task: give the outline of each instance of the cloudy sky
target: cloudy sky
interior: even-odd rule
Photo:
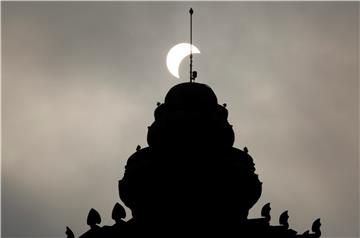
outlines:
[[[176,84],[188,80],[188,63],[184,61],[180,68],[181,79],[174,78],[167,70],[165,62],[167,52],[175,44],[188,41],[189,8],[194,7],[194,43],[202,53],[194,57],[194,67],[199,72],[198,81],[210,85],[218,96],[219,103],[228,103],[229,121],[233,124],[236,135],[235,147],[248,147],[263,185],[262,197],[251,211],[250,217],[259,217],[262,205],[271,201],[273,222],[277,224],[278,216],[285,210],[289,211],[291,227],[302,233],[309,228],[316,218],[321,217],[324,237],[357,237],[359,220],[358,129],[359,2],[277,2],[227,2],[188,3],[184,2],[125,2],[2,2],[2,167],[1,177],[2,206],[1,217],[3,237],[64,237],[65,226],[69,225],[77,236],[85,231],[87,213],[92,206],[102,214],[103,224],[113,224],[110,218],[113,205],[119,201],[117,182],[122,178],[126,161],[138,144],[146,146],[147,126],[154,122],[153,113],[157,101],[162,102],[167,91]]]

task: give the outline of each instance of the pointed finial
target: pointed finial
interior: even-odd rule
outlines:
[[[246,147],[244,147],[244,152],[247,153],[248,153],[248,148]]]
[[[124,207],[118,203],[116,203],[112,211],[112,219],[116,221],[117,222],[118,222],[122,219],[126,217],[126,213]]]
[[[193,62],[192,45],[192,18],[193,12],[194,12],[192,8],[191,7],[189,11],[190,15],[190,83],[194,81],[197,76],[197,72],[195,70],[193,73],[192,66]]]
[[[137,144],[136,151],[138,151],[142,148],[140,147],[142,146],[138,145]]]
[[[101,217],[100,215],[95,209],[91,208],[91,210],[89,212],[87,219],[87,224],[91,227],[97,224],[100,224],[101,222]]]

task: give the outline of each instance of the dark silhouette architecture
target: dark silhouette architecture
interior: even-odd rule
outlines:
[[[100,215],[92,208],[89,213],[88,224],[91,229],[79,237],[206,237],[310,237],[320,237],[320,218],[313,223],[312,232],[307,231],[300,235],[289,227],[287,210],[281,214],[278,226],[270,225],[270,203],[265,204],[261,212],[261,218],[253,219],[248,219],[248,213],[251,208],[259,199],[262,189],[262,184],[255,172],[254,162],[247,147],[242,150],[233,147],[235,137],[233,129],[227,120],[228,112],[225,105],[219,105],[215,94],[208,85],[192,82],[178,84],[170,89],[165,98],[164,103],[158,103],[154,114],[155,120],[148,129],[147,141],[149,146],[144,148],[138,146],[135,153],[128,159],[124,176],[119,182],[119,191],[120,197],[124,204],[131,209],[132,217],[129,221],[125,222],[125,210],[118,202],[113,209],[112,218],[116,221],[113,226],[97,226],[101,221]],[[67,228],[67,237],[74,237],[73,233]]]
[[[215,94],[211,88],[204,84],[194,82],[197,76],[197,72],[193,70],[192,39],[192,21],[193,9],[190,9],[190,82],[179,84],[170,89],[165,98],[165,103],[158,102],[154,113],[155,121],[148,128],[147,141],[149,146],[143,149],[139,144],[134,154],[128,159],[123,179],[119,181],[119,191],[120,197],[124,204],[131,209],[132,219],[126,222],[122,220],[125,216],[125,210],[118,202],[113,209],[112,217],[115,221],[114,226],[105,226],[101,228],[97,225],[101,222],[100,216],[96,210],[91,209],[88,216],[89,231],[79,237],[85,238],[96,237],[158,237],[162,238],[181,237],[219,237],[223,238],[236,237],[275,237],[279,238],[306,237],[320,237],[320,218],[313,223],[312,232],[307,231],[301,235],[289,228],[287,210],[280,215],[278,227],[270,225],[270,203],[265,204],[261,212],[262,218],[254,219],[248,219],[248,212],[261,196],[262,185],[255,171],[254,163],[247,147],[242,150],[233,147],[235,137],[233,129],[227,120],[228,116],[227,104],[219,105]],[[68,227],[66,233],[68,238],[75,236]]]

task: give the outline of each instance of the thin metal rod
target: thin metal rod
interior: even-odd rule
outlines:
[[[194,81],[193,80],[192,65],[193,61],[192,46],[192,20],[193,10],[191,7],[189,11],[190,15],[190,82]]]

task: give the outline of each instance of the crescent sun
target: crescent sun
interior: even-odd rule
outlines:
[[[179,68],[182,61],[186,56],[190,55],[190,47],[191,45],[187,43],[181,43],[172,47],[168,52],[166,61],[167,67],[170,73],[177,78],[179,78]],[[196,46],[192,45],[192,53],[200,53],[199,49]]]

